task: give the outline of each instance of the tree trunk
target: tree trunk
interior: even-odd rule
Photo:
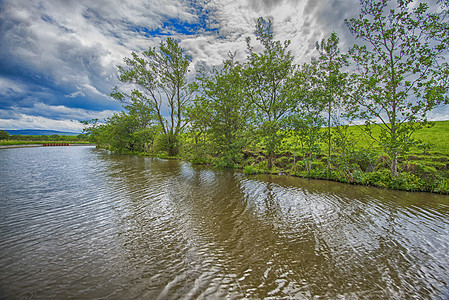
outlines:
[[[308,173],[309,178],[310,176],[311,169],[312,155],[312,151],[310,151],[309,156],[308,167],[307,169]]]
[[[171,156],[176,156],[178,153],[178,148],[176,144],[176,137],[172,135],[168,135],[167,138],[167,146],[166,144],[168,155]]]
[[[295,145],[293,155],[294,161],[293,170],[295,174],[296,172],[296,152],[297,144],[295,141]]]
[[[271,152],[269,153],[268,162],[268,168],[270,171],[272,167],[273,153],[274,152]]]
[[[328,160],[327,158],[328,171],[330,171],[331,165],[330,166],[331,150],[331,101],[329,101],[328,114]]]
[[[392,158],[391,167],[391,175],[394,179],[397,175],[397,155],[398,154],[394,153]]]

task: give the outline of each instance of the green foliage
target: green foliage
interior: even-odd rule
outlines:
[[[249,175],[261,173],[259,169],[251,165],[247,166],[245,166],[243,170],[243,174],[245,174]]]
[[[144,120],[137,114],[133,114],[121,112],[107,119],[103,124],[98,123],[96,119],[92,125],[87,121],[82,122],[87,126],[84,131],[89,134],[89,139],[104,148],[120,153],[149,152],[152,148],[155,140],[160,130],[157,126],[148,123],[146,119]]]
[[[242,149],[247,146],[248,140],[248,130],[252,116],[252,107],[245,101],[243,93],[241,67],[239,63],[234,61],[234,57],[230,53],[230,58],[224,62],[224,66],[221,70],[213,69],[209,76],[202,70],[197,78],[197,82],[194,86],[195,90],[199,93],[187,111],[192,126],[191,129],[202,134],[206,134],[210,142],[211,152],[220,155],[215,164],[221,167],[233,167],[242,161]]]
[[[371,150],[367,149],[360,149],[362,150],[357,150],[351,151],[348,153],[348,157],[347,157],[349,164],[355,164],[364,172],[368,172],[373,171],[376,164],[377,156],[377,154]]]
[[[340,51],[338,47],[339,39],[335,32],[327,40],[323,39],[320,43],[316,42],[316,48],[320,55],[317,59],[312,59],[312,64],[316,65],[316,69],[315,76],[308,80],[316,80],[316,88],[321,102],[327,113],[327,131],[328,157],[331,158],[332,140],[331,127],[340,125],[341,117],[338,112],[343,108],[344,101],[347,97],[348,93],[348,74],[340,70],[348,64],[347,59],[347,55],[341,55]],[[343,135],[336,135],[340,138],[340,142],[344,141]],[[330,170],[330,159],[327,166]],[[340,146],[344,146],[344,143],[340,143]],[[343,133],[343,130],[338,133]]]
[[[88,136],[83,134],[75,136],[51,135],[10,135],[7,140],[0,140],[0,145],[17,145],[36,144],[52,142],[60,142],[83,143],[88,143]]]
[[[179,135],[187,123],[184,114],[186,106],[190,98],[192,92],[187,83],[186,77],[190,62],[190,58],[185,53],[184,49],[179,46],[179,42],[172,38],[168,38],[161,42],[159,48],[154,47],[143,52],[143,57],[139,57],[136,53],[132,52],[132,58],[124,58],[125,66],[118,66],[119,74],[119,80],[123,83],[136,87],[129,93],[121,92],[118,88],[114,88],[111,94],[112,97],[122,102],[131,105],[127,108],[132,116],[139,116],[143,118],[149,118],[157,121],[165,137],[165,149],[169,155],[177,155],[179,148]],[[168,117],[163,112],[163,103],[167,103],[169,112]]]
[[[290,130],[290,135],[295,141],[295,145],[300,144],[301,148],[300,152],[303,159],[307,161],[307,171],[310,176],[312,164],[317,154],[321,153],[320,143],[324,136],[321,128],[324,123],[323,119],[320,115],[320,104],[314,101],[313,94],[309,94],[309,98],[305,98],[301,104],[301,108],[296,114],[292,115],[285,119],[285,127]],[[294,150],[296,153],[296,146]]]
[[[445,178],[443,179],[442,179],[437,182],[436,183],[433,191],[439,193],[449,193],[449,179]]]
[[[259,171],[259,173],[270,173],[271,170],[272,172],[272,166],[270,166],[268,161],[264,160],[262,161],[260,161],[256,166],[256,167]]]
[[[2,130],[0,130],[0,140],[8,140],[10,138],[10,134],[6,131]]]
[[[249,36],[247,39],[248,56],[243,68],[244,84],[244,91],[246,97],[256,110],[258,133],[264,137],[262,141],[268,153],[268,168],[271,168],[274,154],[282,139],[277,134],[280,128],[280,121],[285,115],[296,107],[296,98],[291,89],[292,84],[292,80],[296,67],[293,63],[294,58],[287,49],[290,45],[290,41],[279,42],[274,39],[274,33],[271,19],[266,20],[259,17],[256,27],[256,38],[263,47],[263,52],[256,52],[251,45]]]
[[[289,157],[285,156],[282,156],[276,159],[276,165],[283,169],[290,165],[293,165],[289,163]]]
[[[353,135],[351,134],[349,125],[340,125],[335,127],[331,128],[331,132],[333,144],[333,148],[336,155],[343,161],[345,161],[347,152],[353,151],[355,146],[356,142]]]
[[[360,183],[366,185],[372,185],[380,187],[386,187],[388,186],[390,181],[391,181],[391,177],[389,171],[386,169],[382,169],[377,171],[368,173],[363,173],[363,175],[360,179]]]
[[[412,0],[399,1],[393,10],[387,0],[361,0],[362,11],[359,18],[344,21],[357,40],[361,39],[364,43],[354,45],[349,52],[358,69],[352,74],[353,84],[355,88],[351,99],[353,104],[351,114],[365,120],[366,125],[374,124],[381,130],[378,136],[372,135],[371,126],[365,126],[366,132],[382,146],[384,150],[391,158],[391,177],[397,176],[397,156],[406,153],[414,142],[411,137],[414,132],[426,125],[426,114],[439,104],[448,102],[449,81],[447,79],[449,72],[449,66],[445,59],[449,45],[449,24],[445,22],[443,14],[431,13],[426,3],[419,3],[416,7],[412,7]]]

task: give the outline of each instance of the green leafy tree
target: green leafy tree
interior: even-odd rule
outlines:
[[[274,40],[273,28],[271,19],[266,20],[259,17],[256,27],[256,39],[260,42],[264,49],[258,54],[251,45],[251,40],[247,36],[247,42],[248,56],[243,70],[244,78],[244,88],[246,97],[253,105],[256,109],[259,129],[268,153],[268,168],[271,168],[274,154],[282,139],[278,132],[281,128],[280,126],[282,118],[294,109],[296,104],[295,99],[292,95],[289,83],[294,73],[296,67],[293,62],[294,58],[288,49],[290,41],[281,42]]]
[[[118,66],[119,72],[119,80],[123,83],[130,84],[135,88],[129,93],[120,92],[117,87],[113,91],[111,95],[115,98],[123,102],[131,101],[146,106],[148,111],[154,112],[160,125],[163,134],[165,138],[165,146],[169,155],[176,155],[178,152],[179,135],[187,123],[184,113],[187,102],[190,100],[191,93],[186,78],[190,61],[183,48],[180,47],[179,42],[172,38],[166,40],[161,42],[159,48],[154,47],[143,52],[143,57],[139,57],[136,53],[132,52],[132,58],[124,58],[125,66]]]
[[[318,87],[321,91],[321,96],[327,115],[327,133],[328,155],[328,169],[330,169],[331,157],[332,141],[331,126],[341,126],[339,114],[342,110],[348,87],[347,84],[347,73],[341,71],[342,68],[348,65],[346,55],[341,54],[338,46],[339,42],[339,39],[336,33],[332,33],[328,39],[323,39],[320,43],[316,42],[316,49],[320,56],[312,62],[317,66],[317,76],[310,80],[317,80]]]
[[[356,71],[353,77],[356,89],[353,95],[353,113],[365,121],[367,125],[379,126],[381,132],[380,136],[374,136],[371,130],[372,126],[365,126],[367,133],[381,145],[391,158],[391,176],[396,178],[398,155],[405,153],[413,143],[412,134],[426,124],[428,112],[440,104],[448,102],[448,89],[449,67],[443,56],[448,55],[449,33],[449,25],[445,19],[445,13],[431,13],[427,4],[421,2],[412,7],[412,0],[399,0],[395,3],[385,0],[361,0],[361,13],[359,17],[344,21],[352,34],[363,43],[354,45],[349,52],[356,65]]]
[[[122,111],[106,119],[104,123],[100,124],[95,122],[95,126],[88,126],[85,131],[89,132],[91,136],[91,140],[101,147],[111,150],[118,153],[141,152],[149,152],[158,133],[159,127],[151,123],[143,126],[142,121],[137,114],[132,114]],[[84,125],[90,125],[88,121],[84,121]]]
[[[218,162],[221,166],[228,167],[233,167],[241,161],[242,157],[242,149],[247,145],[249,121],[252,115],[250,106],[244,99],[242,74],[240,64],[234,61],[234,54],[230,54],[230,58],[224,62],[223,67],[219,70],[214,68],[210,75],[202,72],[198,75],[196,88],[199,94],[195,99],[193,104],[189,111],[193,127],[202,130],[206,129],[209,136],[212,140],[214,147],[213,151],[217,153],[220,158]]]
[[[99,144],[99,138],[98,133],[99,135],[98,127],[100,124],[98,123],[99,119],[95,118],[96,119],[86,120],[79,121],[84,125],[83,132],[86,136],[87,136],[89,141],[93,143]]]
[[[284,120],[286,129],[288,129],[290,137],[294,143],[294,160],[293,171],[296,172],[296,154],[298,143],[301,147],[301,152],[302,160],[306,162],[306,166],[308,177],[310,174],[312,163],[315,159],[316,155],[321,153],[321,148],[320,143],[323,139],[323,132],[321,128],[325,123],[325,119],[320,115],[320,111],[313,109],[310,105],[305,108],[300,110],[296,114],[292,114]]]
[[[10,134],[6,131],[4,130],[0,130],[0,140],[8,140],[10,138]]]
[[[321,148],[320,144],[323,140],[323,134],[322,127],[325,123],[322,113],[327,104],[323,100],[323,89],[318,80],[312,80],[317,77],[318,71],[317,64],[311,64],[304,64],[301,68],[296,71],[291,84],[291,90],[294,94],[297,100],[297,106],[294,113],[290,114],[286,120],[287,128],[290,129],[295,139],[300,141],[303,158],[306,162],[307,171],[309,176],[311,169],[312,163],[317,154],[321,153]]]

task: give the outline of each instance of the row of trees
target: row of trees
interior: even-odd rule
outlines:
[[[0,140],[23,141],[87,141],[88,137],[84,134],[80,134],[75,136],[70,136],[54,134],[50,135],[10,135],[7,131],[3,130],[0,130]]]
[[[199,70],[194,82],[187,83],[188,68],[191,60],[176,40],[169,38],[161,43],[159,48],[151,48],[140,56],[134,52],[119,69],[121,82],[127,84],[128,92],[115,88],[111,96],[126,104],[126,111],[111,117],[105,124],[93,126],[89,130],[98,143],[109,144],[115,150],[125,149],[133,151],[166,151],[170,155],[176,155],[188,146],[189,155],[195,157],[213,156],[221,166],[236,166],[243,160],[244,149],[261,147],[265,151],[268,168],[272,167],[274,156],[287,134],[293,142],[291,151],[296,160],[296,148],[300,147],[308,160],[308,170],[315,154],[321,150],[320,143],[324,138],[327,147],[327,168],[332,169],[331,159],[335,156],[345,157],[348,139],[347,124],[355,120],[366,124],[362,127],[370,137],[377,142],[391,159],[391,177],[397,176],[398,156],[407,152],[413,142],[412,133],[427,124],[427,113],[439,105],[448,103],[449,67],[445,59],[448,55],[449,43],[448,6],[442,1],[435,11],[426,4],[407,0],[398,0],[395,5],[389,0],[361,0],[361,13],[359,17],[344,21],[358,42],[345,54],[340,53],[338,36],[334,33],[328,38],[316,43],[317,56],[309,63],[298,66],[290,50],[290,41],[275,40],[272,19],[258,18],[255,35],[263,50],[256,51],[249,36],[247,40],[247,55],[244,61],[237,61],[235,53],[231,53],[219,68]],[[380,134],[374,134],[373,127],[380,127]]]

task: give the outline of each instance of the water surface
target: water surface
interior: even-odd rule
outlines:
[[[424,193],[411,193],[282,176],[246,176],[230,170],[216,170],[182,162],[116,155],[90,147],[44,147],[0,150],[0,298],[10,299],[23,298],[194,299],[226,298],[309,299],[313,297],[367,299],[431,298],[444,299],[449,298],[449,196]]]

